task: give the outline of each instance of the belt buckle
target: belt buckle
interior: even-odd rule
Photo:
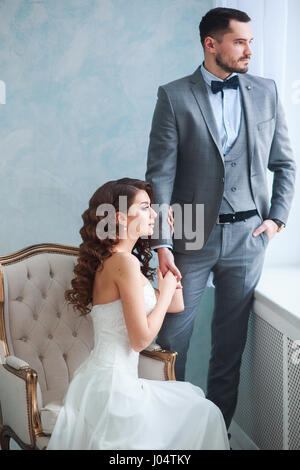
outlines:
[[[219,215],[218,215],[216,223],[216,224],[220,225],[229,224],[232,222],[220,222],[219,219]]]

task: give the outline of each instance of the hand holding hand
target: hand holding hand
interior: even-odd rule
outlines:
[[[173,297],[175,291],[177,287],[177,280],[173,273],[169,270],[167,272],[163,278],[163,276],[161,271],[159,267],[157,267],[158,288],[160,294],[166,292],[168,296]]]
[[[174,257],[172,252],[166,247],[162,247],[157,249],[158,252],[159,264],[163,277],[169,269],[176,277],[178,282],[179,281],[180,281],[182,277],[180,272],[176,266],[174,262]]]

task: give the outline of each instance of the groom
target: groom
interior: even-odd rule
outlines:
[[[175,369],[177,380],[185,380],[185,363],[196,312],[210,272],[214,272],[215,304],[211,328],[211,353],[208,373],[206,398],[212,401],[221,409],[228,430],[236,407],[240,374],[240,367],[247,336],[248,320],[253,300],[254,290],[259,280],[268,243],[286,224],[294,192],[295,166],[282,107],[274,81],[248,74],[248,64],[252,54],[251,48],[252,36],[249,16],[242,11],[226,8],[214,8],[204,16],[200,24],[200,35],[204,53],[204,62],[193,74],[159,87],[158,98],[153,118],[145,179],[153,184],[156,204],[178,204],[183,209],[185,204],[190,204],[192,209],[192,226],[204,235],[202,246],[192,245],[189,236],[176,237],[176,229],[183,221],[175,218],[175,233],[173,238],[168,227],[167,217],[162,211],[156,220],[160,220],[159,237],[151,240],[151,245],[158,253],[160,267],[163,274],[169,269],[182,280],[185,310],[176,314],[167,314],[156,342],[164,348],[178,351]],[[204,222],[199,229],[196,216],[196,204],[204,207]],[[271,201],[267,189],[267,168],[274,173]]]

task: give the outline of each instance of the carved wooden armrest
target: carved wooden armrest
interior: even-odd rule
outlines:
[[[23,449],[36,449],[36,438],[44,436],[40,419],[38,400],[38,392],[40,396],[37,373],[25,362],[14,356],[6,356],[4,364],[0,365],[0,382],[1,418],[0,432],[2,448],[8,447],[11,436]]]
[[[153,361],[161,361],[164,365],[163,372],[164,376],[164,380],[176,380],[175,373],[175,367],[174,369],[176,358],[178,353],[174,351],[170,351],[162,349],[157,343],[153,343],[140,353],[142,357],[139,362],[146,364],[146,360],[142,360],[148,358],[152,364],[149,364],[149,371],[151,370],[150,376],[148,371],[144,374],[140,367],[140,377],[147,375],[152,379],[156,379],[155,374],[152,373],[152,369],[154,372],[154,365]],[[159,376],[157,379],[163,380],[163,378]],[[148,378],[147,376],[143,378]]]

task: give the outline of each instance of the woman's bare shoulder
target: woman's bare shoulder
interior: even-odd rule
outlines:
[[[124,252],[115,252],[112,256],[105,260],[102,269],[97,270],[96,272],[93,289],[93,302],[97,304],[113,301],[120,297],[120,287],[127,285],[129,280],[132,279],[135,286],[138,278],[142,276],[138,259],[132,254]]]
[[[139,272],[140,274],[140,263],[136,256],[130,253],[126,252],[118,252],[113,255],[114,261],[113,269],[115,270],[115,275],[120,275],[128,273]]]

